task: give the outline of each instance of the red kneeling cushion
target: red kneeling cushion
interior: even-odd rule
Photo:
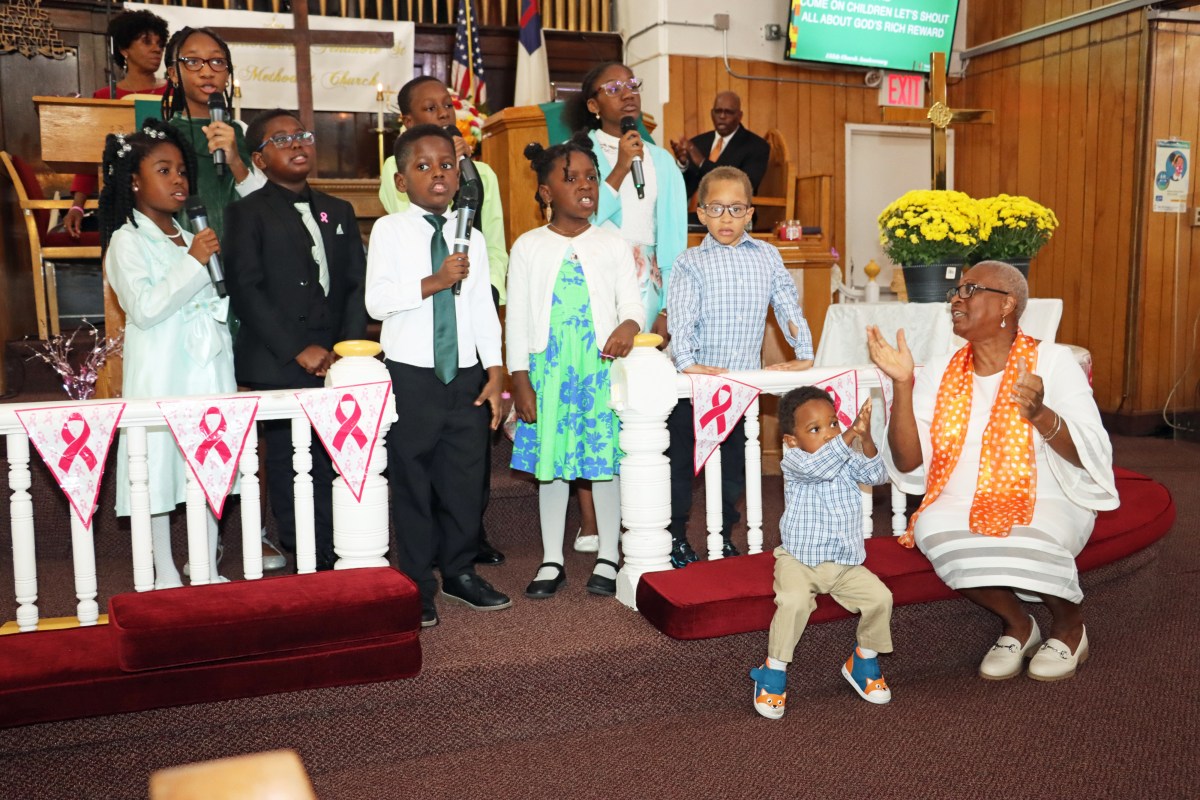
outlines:
[[[670,637],[685,640],[709,638],[768,629],[775,609],[773,588],[774,554],[768,553],[694,563],[683,569],[642,574],[636,593],[637,608],[650,623]],[[1175,519],[1174,505],[1166,488],[1143,475],[1118,468],[1114,471],[1121,505],[1117,510],[1099,513],[1090,541],[1076,560],[1080,572],[1115,562],[1155,542],[1169,530]],[[894,606],[954,598],[958,594],[943,583],[920,550],[903,548],[893,537],[877,537],[866,540],[866,565],[892,590]],[[828,595],[819,595],[810,622],[817,623],[851,616]]]
[[[119,667],[126,672],[157,669],[299,650],[325,645],[363,642],[419,629],[420,614],[419,591],[410,579],[394,569],[384,567],[324,572],[141,593],[117,594],[108,607]]]

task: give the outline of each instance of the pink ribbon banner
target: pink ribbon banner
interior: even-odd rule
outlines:
[[[731,433],[750,405],[761,394],[759,389],[721,375],[688,374],[692,387],[693,423],[695,438],[694,461],[694,474],[699,474],[714,451]]]
[[[837,418],[843,429],[849,428],[854,422],[860,406],[858,380],[856,370],[849,370],[820,382],[819,386],[829,394],[833,401]]]
[[[296,397],[339,473],[357,501],[361,503],[363,487],[368,474],[384,411],[391,400],[391,382],[380,382],[298,392]]]
[[[106,459],[125,407],[125,403],[87,403],[78,405],[34,409],[15,412],[31,441],[68,499],[73,511],[85,528],[91,525]]]
[[[259,400],[256,396],[240,395],[231,397],[194,400],[160,401],[158,405],[191,473],[200,485],[215,516],[221,519],[224,504],[234,485],[243,449],[256,418]],[[257,462],[252,468],[257,471]]]

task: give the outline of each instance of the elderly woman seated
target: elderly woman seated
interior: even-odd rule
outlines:
[[[1072,677],[1089,652],[1081,608],[1082,596],[1075,559],[1092,532],[1096,512],[1119,505],[1111,465],[1111,445],[1084,374],[1066,347],[1038,341],[1022,333],[1017,325],[1028,299],[1027,282],[1016,268],[1000,262],[983,262],[968,271],[948,296],[954,332],[968,343],[956,353],[934,360],[914,378],[914,362],[901,330],[894,348],[875,327],[867,330],[872,361],[894,381],[894,401],[884,456],[894,479],[909,493],[926,493],[900,544],[919,547],[947,585],[1000,618],[1004,629],[979,666],[980,676],[995,680],[1015,677],[1032,654],[1028,676],[1048,682]],[[1020,601],[1043,601],[1053,618],[1046,641]]]

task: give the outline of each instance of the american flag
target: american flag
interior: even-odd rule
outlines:
[[[486,104],[486,88],[477,28],[471,0],[459,0],[456,21],[457,28],[455,41],[454,60],[451,75],[451,82],[457,94],[462,100],[478,105]]]

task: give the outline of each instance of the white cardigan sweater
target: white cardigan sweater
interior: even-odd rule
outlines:
[[[545,226],[526,233],[516,241],[510,253],[506,321],[506,351],[508,372],[529,371],[529,354],[544,351],[548,344],[552,298],[557,277],[567,250],[573,247],[581,263],[588,289],[597,347],[601,349],[614,330],[624,321],[633,320],[640,326],[645,313],[637,281],[631,246],[617,233],[593,226],[574,238],[562,237]]]

